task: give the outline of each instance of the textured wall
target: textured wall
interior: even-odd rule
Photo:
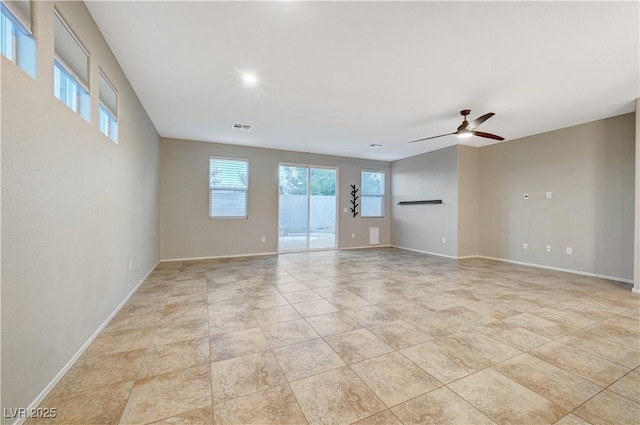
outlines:
[[[634,185],[634,165],[635,121],[633,113],[480,148],[480,205],[479,238],[481,255],[629,279],[633,273]],[[565,247],[573,248],[572,256],[565,253]],[[551,245],[553,251],[545,252],[546,245]],[[546,199],[546,192],[552,192],[552,199]],[[521,248],[524,242],[528,242],[528,250]],[[526,192],[530,199],[523,199]]]
[[[382,218],[353,218],[350,212],[343,214],[342,209],[349,206],[351,183],[360,187],[360,173],[362,169],[386,171],[387,194],[390,188],[390,163],[383,162],[223,144],[161,138],[161,255],[163,259],[192,258],[267,253],[277,252],[278,228],[278,163],[303,164],[338,167],[338,248],[369,246],[369,226],[380,227],[380,245],[389,245],[389,197],[386,198],[386,216]],[[224,157],[248,159],[250,164],[249,177],[249,210],[248,219],[234,219],[210,220],[208,216],[208,165],[210,155]],[[266,237],[266,242],[261,242],[262,235]],[[355,238],[350,237],[355,232]]]
[[[391,240],[394,246],[443,255],[458,256],[458,179],[457,146],[447,148],[392,162],[392,189]],[[426,200],[443,199],[443,205],[396,205],[400,201]],[[446,244],[442,243],[442,237],[446,238]]]
[[[56,2],[56,6],[91,53],[92,122],[86,122],[53,96],[53,2],[34,2],[34,19],[38,53],[37,79],[33,79],[2,56],[2,110],[2,408],[28,407],[137,284],[157,262],[156,244],[159,224],[159,137],[124,75],[82,2]],[[104,70],[119,92],[120,141],[117,146],[97,130],[97,97],[98,67]]]

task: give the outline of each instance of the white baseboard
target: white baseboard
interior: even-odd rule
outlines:
[[[31,403],[26,410],[28,412],[38,407],[38,406],[55,386],[70,369],[84,352],[103,330],[138,289],[147,278],[155,269],[159,263],[158,261],[141,280],[136,285],[125,298],[103,322],[99,327],[88,339],[42,391]],[[18,418],[12,425],[21,425],[29,418]]]
[[[518,261],[480,255],[462,256],[460,257],[450,256],[442,254],[419,250],[398,246],[392,245],[392,247],[405,250],[421,253],[458,260],[462,259],[479,258],[487,259],[521,265],[538,268],[551,270],[598,278],[633,284],[633,280],[612,276],[598,274],[577,270],[562,268]],[[632,291],[640,293],[640,288],[633,288]]]
[[[421,250],[414,249],[400,246],[393,245],[389,245],[392,247],[404,250],[420,253],[446,258],[453,259],[472,258],[472,256],[459,257],[442,254],[438,253]]]
[[[392,246],[390,245],[364,245],[366,246],[346,247],[341,247],[336,249],[341,250],[349,250],[362,249],[381,248],[388,248]]]
[[[194,257],[179,258],[167,259],[163,259],[158,262],[160,263],[170,262],[185,261],[193,261],[215,259],[235,258],[246,257],[251,257],[264,256],[275,255],[280,254],[277,252],[267,252],[263,253],[254,253],[242,254],[224,255],[216,256]]]
[[[586,276],[599,278],[627,283],[633,283],[634,280],[617,277],[605,275],[598,274],[582,271],[562,268],[518,261],[499,258],[477,255],[476,258],[480,258],[493,260],[515,264],[539,268],[563,272]]]

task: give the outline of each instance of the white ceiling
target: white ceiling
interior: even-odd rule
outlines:
[[[639,2],[217,2],[153,1],[139,2],[87,1],[89,9],[161,136],[383,160],[393,160],[457,144],[455,135],[410,145],[411,140],[455,131],[461,120],[460,109],[471,109],[471,119],[490,111],[497,114],[477,129],[498,134],[509,140],[633,111],[633,99],[640,97]],[[254,88],[243,85],[241,72],[253,71],[260,81]],[[254,125],[250,132],[232,131],[232,122]],[[463,144],[483,146],[493,141],[474,137]],[[385,145],[377,150],[367,147],[373,142]]]

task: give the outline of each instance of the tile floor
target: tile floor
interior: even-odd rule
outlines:
[[[629,284],[479,259],[457,261],[387,248],[381,249],[303,253],[264,257],[161,263],[40,406],[58,409],[58,417],[43,424],[239,424],[282,425],[357,424],[361,425],[426,424],[639,424],[640,412],[640,296],[631,293]]]

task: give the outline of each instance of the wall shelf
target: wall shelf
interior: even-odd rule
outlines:
[[[441,204],[444,202],[440,199],[436,199],[438,200],[428,200],[408,201],[402,201],[398,202],[398,205],[406,205],[425,204]]]

